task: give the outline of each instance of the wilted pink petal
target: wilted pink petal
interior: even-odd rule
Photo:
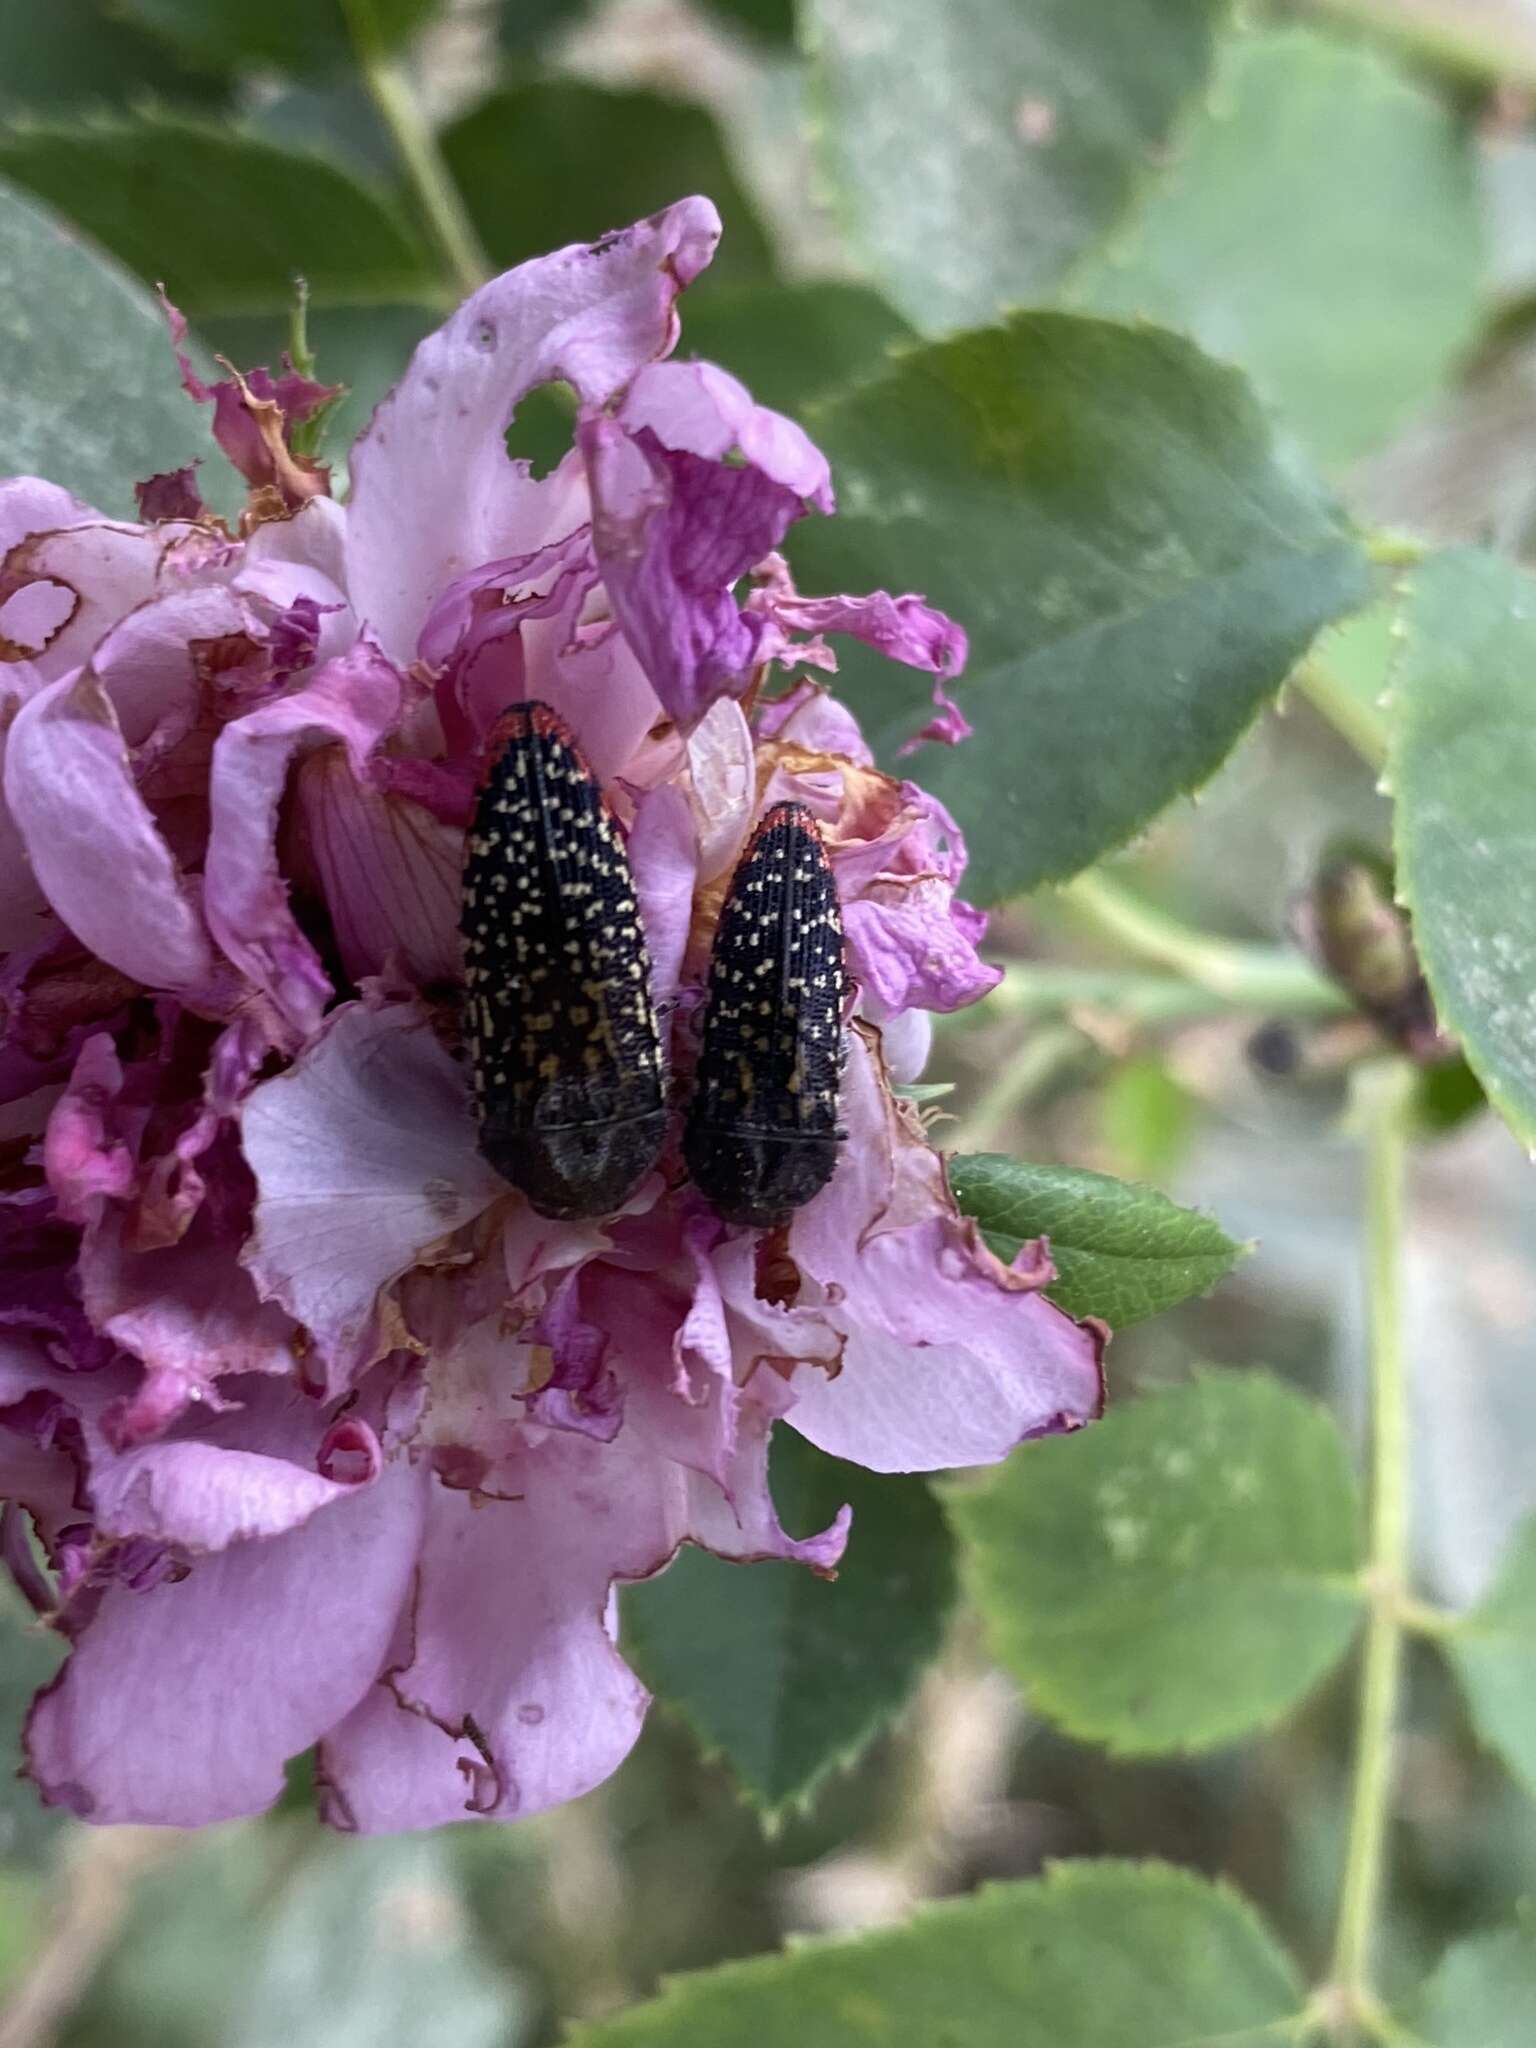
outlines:
[[[757,729],[762,738],[786,740],[810,752],[832,754],[862,766],[872,766],[874,758],[852,713],[835,699],[823,684],[805,677],[781,697],[761,705],[757,715]]]
[[[23,699],[0,679],[0,953],[31,947],[43,934],[48,902],[27,858],[23,836],[11,813],[4,795],[4,764],[11,725]]]
[[[435,1245],[508,1190],[477,1152],[465,1078],[436,1040],[425,1014],[409,1004],[376,1009],[357,1002],[338,1009],[292,1069],[252,1090],[240,1115],[243,1148],[258,1183],[254,1235],[244,1258],[262,1294],[278,1301],[310,1331],[340,1382],[371,1356],[379,1293]]]
[[[134,1154],[118,1132],[113,1108],[124,1078],[111,1036],[104,1033],[90,1038],[81,1050],[68,1085],[50,1114],[44,1150],[45,1171],[63,1219],[82,1224],[94,1220],[104,1199],[127,1197],[138,1176]]]
[[[693,820],[686,797],[675,786],[665,785],[646,792],[639,802],[628,845],[638,900],[651,958],[653,992],[658,1004],[669,1004],[676,994],[690,927],[696,871]]]
[[[364,776],[370,753],[401,714],[401,684],[397,673],[370,642],[360,641],[348,654],[327,665],[303,690],[270,702],[225,728],[215,745],[210,780],[211,830],[206,859],[206,902],[209,924],[226,955],[268,993],[299,1034],[316,1029],[332,988],[314,952],[293,919],[275,845],[277,811],[294,755],[333,741],[344,745],[355,777]]]
[[[834,1181],[790,1226],[789,1248],[803,1276],[838,1295],[837,1319],[849,1334],[841,1370],[833,1379],[814,1367],[796,1372],[790,1422],[820,1448],[878,1471],[935,1469],[995,1462],[1027,1436],[1092,1420],[1102,1408],[1101,1333],[1073,1322],[1037,1291],[1049,1268],[1022,1273],[1004,1267],[953,1205],[938,1157],[929,1150],[909,1109],[887,1097],[874,1056],[856,1031],[852,1036],[843,1107],[848,1136]]]
[[[85,1301],[95,1327],[143,1364],[145,1379],[117,1412],[113,1427],[120,1442],[132,1442],[156,1434],[191,1403],[212,1392],[222,1377],[255,1373],[298,1376],[295,1324],[275,1302],[262,1302],[248,1273],[238,1264],[239,1238],[222,1235],[216,1223],[200,1215],[177,1243],[141,1250],[128,1245],[120,1222],[103,1221],[82,1251],[80,1266]]]
[[[671,362],[647,364],[632,379],[617,417],[633,436],[649,431],[663,448],[716,463],[734,454],[795,497],[828,514],[834,509],[829,468],[825,458],[797,423],[770,408],[756,404],[740,381],[711,363]]]
[[[381,972],[391,960],[416,986],[455,981],[462,971],[458,931],[463,853],[463,829],[445,824],[408,796],[381,793],[368,781],[360,780],[346,751],[339,745],[314,751],[300,765],[296,788],[310,849],[333,924],[343,965],[353,981]]]
[[[873,883],[868,893],[845,906],[844,919],[851,964],[866,1002],[866,1013],[878,1021],[912,1010],[951,1012],[979,1000],[1002,980],[1002,969],[978,959],[974,946],[954,923],[952,888],[936,875]]]
[[[207,512],[197,481],[197,464],[193,463],[175,470],[157,474],[135,485],[135,496],[141,518],[147,522],[170,520],[195,521],[205,517]]]
[[[688,738],[688,790],[698,842],[698,872],[701,883],[713,880],[731,870],[742,848],[752,818],[755,795],[755,762],[752,733],[738,701],[724,696],[716,701]]]
[[[214,406],[213,438],[254,490],[275,491],[281,507],[294,508],[327,490],[327,472],[317,464],[293,455],[289,443],[292,429],[310,419],[341,392],[342,386],[327,387],[297,373],[285,356],[283,372],[275,379],[264,366],[243,374],[231,368],[228,376],[209,385],[197,373],[186,350],[187,321],[162,292],[160,296],[185,391],[197,402]]]
[[[191,1826],[263,1812],[283,1791],[283,1766],[341,1720],[375,1681],[412,1581],[420,1540],[421,1478],[404,1463],[311,1515],[308,1521],[268,1540],[243,1542],[195,1562],[189,1575],[137,1593],[121,1583],[110,1586],[61,1673],[34,1705],[26,1736],[28,1768],[45,1799],[93,1821]]]
[[[84,944],[127,976],[152,988],[194,992],[207,989],[215,977],[215,959],[204,923],[137,788],[121,729],[100,684],[88,672],[51,685],[24,705],[13,722],[5,755],[5,798],[39,882],[53,908]]]
[[[334,1458],[322,1457],[328,1431],[315,1403],[287,1389],[245,1389],[244,1405],[217,1416],[201,1416],[166,1440],[116,1451],[97,1450],[92,1459],[91,1504],[98,1534],[110,1538],[142,1537],[174,1545],[187,1556],[218,1552],[238,1543],[277,1536],[308,1521],[319,1510],[355,1494],[360,1484],[372,1484],[383,1465],[368,1424],[350,1419],[344,1426],[358,1441],[357,1477],[336,1475]]]
[[[627,1437],[607,1446],[567,1432],[553,1432],[521,1450],[498,1476],[499,1501],[481,1508],[465,1493],[434,1485],[410,1624],[400,1663],[322,1746],[320,1768],[334,1802],[329,1818],[367,1834],[434,1825],[467,1817],[523,1818],[579,1795],[613,1772],[639,1734],[649,1697],[616,1651],[604,1618],[613,1579],[645,1575],[660,1566],[676,1547],[679,1501],[663,1464],[625,1448]]]
[[[717,694],[743,691],[755,663],[778,649],[763,646],[771,624],[761,613],[738,602],[733,586],[777,547],[787,527],[811,505],[830,512],[832,504],[826,461],[798,426],[754,402],[738,381],[707,364],[656,363],[639,372],[615,417],[593,410],[584,416],[578,435],[592,490],[594,551],[614,613],[668,713],[687,729],[697,722]]]
[[[61,623],[55,626],[45,647],[27,656],[43,681],[57,680],[84,665],[110,625],[155,595],[166,554],[189,529],[176,524],[153,528],[99,521],[70,523],[65,530],[39,532],[14,544],[3,561],[6,595],[37,584],[51,586]]]
[[[958,706],[945,690],[941,680],[935,683],[934,693],[935,713],[916,733],[897,750],[899,758],[915,753],[925,741],[956,746],[974,735],[974,729]]]
[[[709,262],[720,233],[718,214],[709,201],[693,197],[593,247],[574,247],[524,265],[487,284],[419,348],[400,383],[378,409],[353,453],[348,521],[348,586],[360,616],[394,658],[408,662],[431,605],[453,580],[483,563],[559,537],[544,530],[547,490],[505,456],[504,437],[518,402],[537,385],[563,379],[589,404],[604,404],[645,363],[668,352],[677,340],[676,297]]]
[[[259,659],[261,650],[252,637],[256,621],[229,587],[211,584],[171,590],[135,608],[105,634],[91,660],[91,670],[111,703],[140,777],[164,759],[204,715],[218,709],[221,672],[243,652]],[[198,758],[197,786],[206,783],[206,742]]]
[[[909,594],[898,597],[879,591],[860,597],[841,596],[811,599],[792,594],[775,597],[771,607],[780,624],[811,634],[831,632],[846,633],[898,662],[948,678],[963,671],[969,650],[966,635],[955,622],[917,596]]]

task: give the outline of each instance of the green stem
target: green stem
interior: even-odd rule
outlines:
[[[966,1152],[984,1149],[996,1136],[1008,1115],[1043,1088],[1084,1049],[1085,1039],[1069,1024],[1059,1024],[1036,1031],[989,1085],[969,1115],[961,1121],[952,1138],[944,1139],[945,1149]]]
[[[1294,671],[1290,681],[1371,767],[1380,770],[1386,765],[1388,746],[1387,722],[1383,713],[1344,686],[1324,662],[1312,655]]]
[[[1315,0],[1322,12],[1381,33],[1408,55],[1440,72],[1451,71],[1480,84],[1506,84],[1536,89],[1536,34],[1515,22],[1513,10],[1509,10],[1510,32],[1502,37],[1491,21],[1493,10],[1471,8],[1462,0]]]
[[[1127,892],[1100,869],[1078,876],[1063,892],[1070,904],[1103,932],[1143,957],[1175,971],[1191,982],[1235,1006],[1286,1013],[1343,1014],[1349,1007],[1345,997],[1298,954],[1282,949],[1230,941],[1199,931]]]
[[[1380,2038],[1380,2006],[1372,1984],[1373,1948],[1382,1892],[1392,1789],[1393,1739],[1400,1681],[1409,1559],[1408,1418],[1401,1320],[1404,1189],[1407,1151],[1405,1126],[1413,1075],[1405,1065],[1393,1061],[1362,1068],[1356,1080],[1356,1103],[1365,1156],[1365,1268],[1369,1321],[1371,1488],[1368,1576],[1370,1607],[1361,1671],[1352,1805],[1335,1943],[1332,1982],[1326,1991],[1346,2039],[1356,2039],[1362,2029]]]
[[[1174,1026],[1220,1016],[1246,1006],[1230,996],[1175,975],[1030,962],[1010,964],[1005,980],[989,996],[976,1021],[1003,1014],[1022,1019],[1096,1010],[1141,1026]],[[1289,1001],[1261,1006],[1299,1016],[1341,1015],[1345,1007],[1337,991],[1327,982],[1297,980]],[[960,1012],[954,1022],[969,1022],[971,1013]],[[1268,984],[1271,996],[1276,990],[1272,979]]]
[[[461,296],[468,296],[492,274],[490,265],[403,66],[380,47],[373,26],[370,0],[343,0],[362,78],[389,132],[424,223],[432,239],[448,285]]]

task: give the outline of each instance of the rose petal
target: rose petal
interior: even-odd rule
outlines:
[[[426,1013],[408,1004],[376,1010],[355,1002],[338,1009],[292,1069],[252,1090],[239,1115],[243,1147],[258,1184],[254,1235],[243,1257],[264,1296],[276,1299],[310,1331],[340,1382],[369,1355],[380,1292],[414,1263],[429,1246],[474,1217],[507,1189],[478,1155],[464,1076],[433,1035]]]
[[[156,753],[162,753],[189,729],[199,715],[209,653],[221,643],[250,633],[252,618],[229,588],[215,585],[174,591],[135,608],[106,634],[92,656],[91,668],[111,702],[127,744],[137,751],[154,737]]]
[[[471,296],[439,331],[420,344],[403,379],[379,407],[352,454],[347,587],[358,612],[391,655],[408,662],[432,602],[453,579],[491,559],[536,547],[552,537],[544,524],[565,486],[551,493],[508,461],[502,443],[517,403],[535,386],[563,378],[589,403],[603,404],[646,362],[667,352],[677,340],[676,296],[710,262],[721,228],[711,203],[694,197],[591,247],[575,246],[508,271]]]
[[[915,593],[894,597],[883,590],[857,597],[843,595],[811,599],[782,593],[772,599],[772,614],[786,627],[813,634],[836,632],[849,634],[882,654],[906,665],[950,678],[962,673],[968,654],[968,639],[960,626]]]
[[[383,794],[357,777],[343,749],[329,746],[309,756],[301,765],[297,782],[299,804],[345,970],[354,982],[381,971],[391,959],[418,987],[459,978],[462,968],[458,928],[463,850],[463,832],[442,823],[410,797]]]
[[[335,1800],[327,1817],[364,1833],[385,1832],[475,1817],[524,1818],[590,1790],[618,1767],[639,1734],[649,1697],[616,1651],[604,1618],[614,1577],[644,1575],[671,1555],[676,1497],[666,1469],[656,1461],[570,1433],[553,1431],[538,1445],[525,1445],[498,1476],[498,1499],[477,1507],[466,1493],[433,1486],[412,1621],[400,1664],[324,1744],[319,1764]]]
[[[69,523],[63,530],[40,533],[13,546],[4,560],[4,574],[10,587],[40,581],[64,592],[73,601],[68,618],[43,649],[30,657],[43,681],[54,681],[84,665],[111,625],[154,595],[165,554],[189,529],[181,525],[145,527],[109,522]]]
[[[35,1703],[26,1731],[27,1767],[45,1799],[94,1821],[193,1826],[262,1812],[283,1792],[283,1766],[342,1719],[376,1678],[411,1583],[420,1537],[422,1479],[404,1462],[285,1533],[264,1541],[243,1542],[198,1561],[184,1581],[167,1580],[142,1593],[114,1583],[57,1680]]]
[[[973,1223],[956,1212],[938,1156],[929,1150],[909,1110],[889,1098],[876,1061],[858,1030],[852,1032],[843,1101],[848,1136],[833,1182],[790,1224],[789,1249],[804,1280],[817,1286],[849,1339],[837,1377],[805,1366],[795,1373],[791,1423],[820,1448],[878,1471],[924,1470],[997,1461],[1025,1436],[1090,1420],[1102,1408],[1101,1333],[1073,1322],[1038,1292],[1041,1274],[1011,1271],[986,1247]]]
[[[243,1541],[273,1538],[308,1521],[319,1509],[349,1497],[376,1478],[382,1465],[375,1439],[371,1454],[339,1475],[333,1460],[322,1458],[329,1435],[323,1410],[289,1386],[247,1387],[242,1405],[229,1413],[201,1419],[202,1427],[174,1439],[117,1451],[93,1446],[89,1492],[98,1533],[111,1538],[144,1537],[195,1554],[218,1552]],[[368,1425],[350,1418],[345,1426],[362,1440],[373,1438]]]
[[[590,412],[580,423],[578,438],[592,490],[594,548],[612,610],[667,712],[686,730],[699,720],[715,696],[744,689],[771,625],[763,616],[738,604],[733,585],[776,547],[790,523],[805,511],[805,486],[817,471],[795,446],[785,449],[766,431],[756,438],[792,482],[753,462],[733,467],[690,450],[669,449],[648,424],[632,433],[621,418]],[[713,445],[689,415],[679,425],[698,446]],[[660,364],[653,371],[699,372],[709,366]],[[741,387],[726,379],[756,415]],[[820,457],[807,441],[805,447],[826,472]]]
[[[115,1427],[121,1442],[155,1435],[190,1403],[213,1391],[221,1376],[243,1374],[298,1375],[294,1324],[277,1304],[260,1300],[250,1275],[238,1262],[239,1237],[222,1234],[205,1212],[197,1217],[179,1242],[144,1251],[126,1246],[121,1221],[107,1219],[87,1236],[79,1267],[86,1306],[96,1327],[144,1365],[145,1382],[120,1412]]]
[[[4,764],[11,724],[23,700],[22,693],[0,680],[0,954],[29,946],[43,936],[48,902],[26,856],[25,841],[4,797]]]
[[[211,827],[205,868],[207,916],[214,934],[227,956],[269,994],[299,1035],[315,1031],[331,989],[314,950],[300,932],[290,909],[275,845],[276,815],[294,753],[338,740],[346,748],[354,775],[361,779],[373,749],[399,718],[402,696],[399,675],[371,643],[364,641],[316,673],[307,687],[258,708],[225,728],[215,745],[210,778]]]
[[[866,1013],[878,1022],[913,1008],[948,1013],[979,1000],[1002,980],[1002,969],[981,960],[952,915],[952,891],[948,883],[932,875],[901,884],[875,884],[868,895],[844,905],[843,913],[851,970],[865,997]]]
[[[939,680],[934,688],[935,713],[914,735],[896,750],[898,758],[906,757],[919,749],[924,743],[933,742],[951,746],[959,744],[974,735],[974,728]]]
[[[89,950],[147,987],[192,993],[206,989],[216,976],[215,959],[202,920],[184,890],[173,859],[134,783],[129,756],[112,706],[96,678],[86,673],[60,680],[24,704],[13,723],[5,756],[5,797],[40,884],[58,915]]]
[[[651,955],[653,996],[659,1005],[669,1004],[676,994],[690,927],[695,879],[695,833],[689,804],[681,789],[664,784],[645,793],[638,805],[628,847],[642,923]]]
[[[688,453],[715,464],[735,453],[778,485],[827,514],[834,510],[828,461],[795,421],[754,401],[745,386],[718,366],[702,361],[649,363],[634,376],[619,412],[621,422],[632,435],[649,430],[666,449]]]
[[[739,854],[752,820],[755,801],[755,764],[752,735],[739,701],[722,697],[715,702],[688,738],[689,796],[696,824],[698,879],[707,884],[730,870]]]

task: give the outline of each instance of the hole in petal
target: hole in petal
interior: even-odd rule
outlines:
[[[526,465],[530,479],[541,482],[558,466],[573,444],[577,396],[569,385],[558,381],[535,387],[520,401],[506,435],[507,452],[514,460]]]
[[[317,1467],[322,1477],[335,1484],[353,1486],[366,1484],[376,1477],[382,1462],[380,1448],[372,1430],[364,1422],[347,1417],[333,1425],[322,1442],[317,1455]]]

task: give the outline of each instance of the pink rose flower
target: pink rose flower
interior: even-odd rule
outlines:
[[[678,296],[712,257],[718,217],[695,198],[625,232],[527,264],[485,286],[424,344],[353,450],[346,506],[288,437],[328,394],[290,375],[188,385],[252,488],[237,534],[204,513],[189,471],[144,486],[144,525],[109,520],[39,479],[0,483],[0,1495],[0,1547],[23,1589],[73,1648],[29,1718],[26,1763],[44,1798],[94,1820],[195,1824],[260,1811],[280,1794],[284,1761],[316,1745],[326,1818],[367,1832],[534,1813],[597,1784],[634,1743],[648,1701],[615,1647],[613,1587],[661,1570],[682,1545],[832,1568],[848,1521],[798,1541],[778,1527],[765,1476],[774,1423],[879,1471],[996,1461],[1025,1436],[1086,1421],[1100,1407],[1099,1338],[1043,1299],[1044,1252],[1002,1266],[952,1204],[942,1164],[888,1078],[921,1069],[929,1014],[975,1000],[997,977],[976,955],[984,921],[957,897],[965,847],[941,806],[876,769],[848,713],[808,680],[755,705],[765,671],[834,665],[821,633],[850,632],[944,680],[964,659],[960,630],[914,597],[800,599],[776,551],[794,519],[833,509],[827,464],[801,431],[710,365],[675,360]],[[600,1223],[545,1222],[479,1158],[457,1038],[459,872],[483,738],[500,710],[527,696],[555,706],[604,780],[627,840],[677,1072],[689,1070],[711,929],[731,866],[764,805],[792,796],[820,819],[843,902],[858,1010],[850,1028],[839,1170],[782,1233],[726,1228],[681,1180],[675,1139],[623,1213]],[[543,480],[505,452],[524,394],[555,379],[579,398],[572,452]]]

